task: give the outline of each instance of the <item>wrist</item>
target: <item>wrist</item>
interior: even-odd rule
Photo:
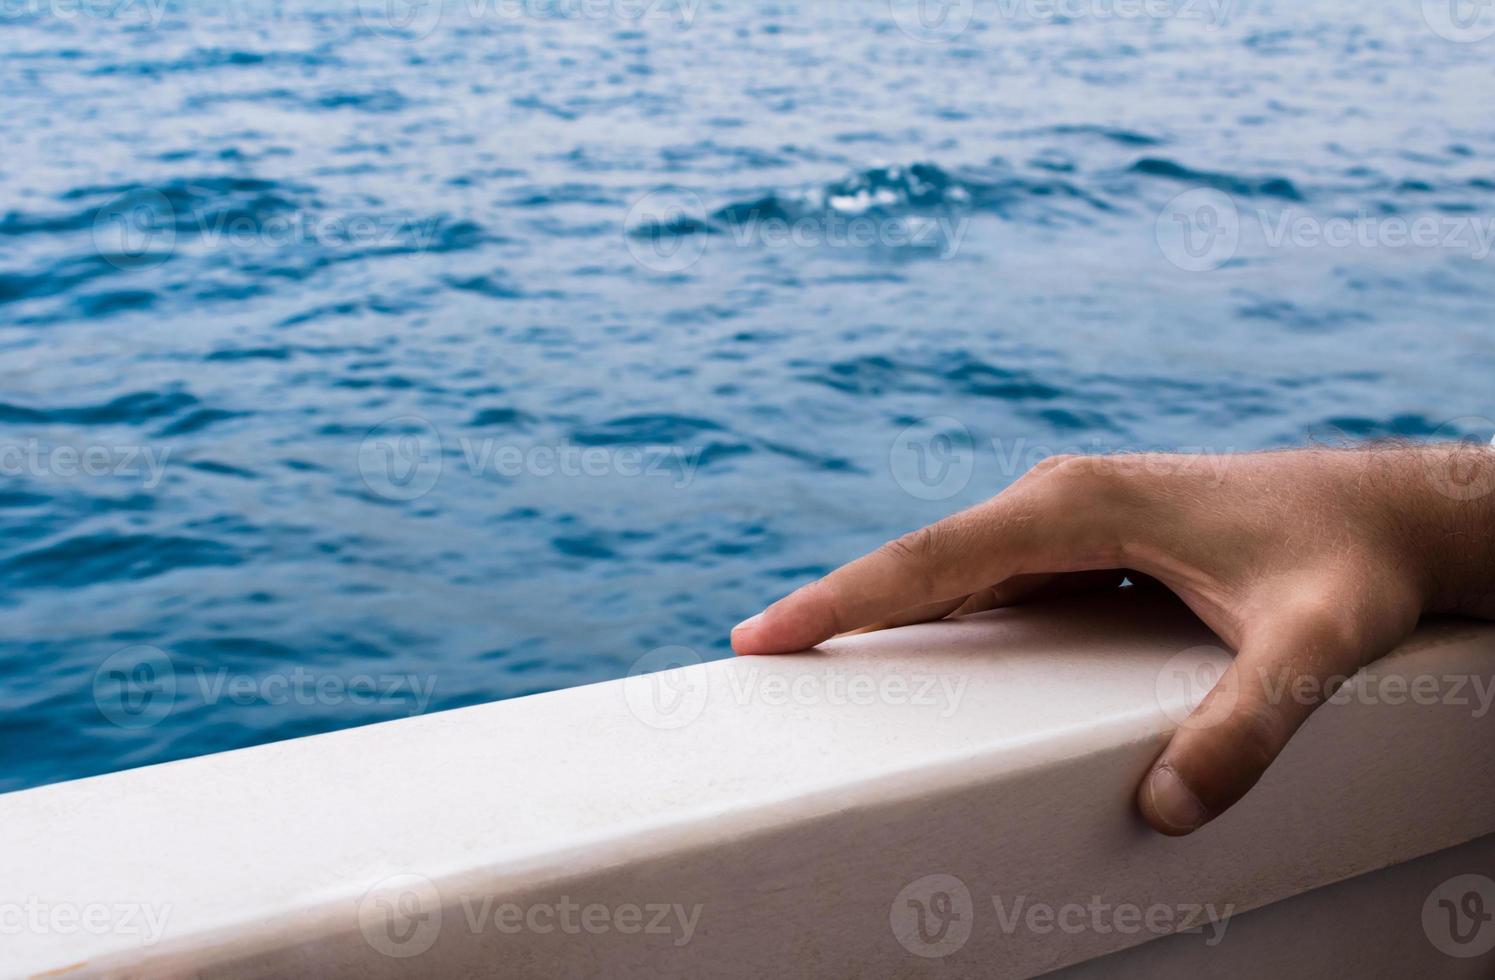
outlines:
[[[1446,443],[1414,449],[1417,466],[1410,476],[1411,493],[1405,498],[1404,526],[1418,528],[1413,550],[1424,581],[1425,611],[1463,614],[1495,619],[1495,447],[1469,443]]]

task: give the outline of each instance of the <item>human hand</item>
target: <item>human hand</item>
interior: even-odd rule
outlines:
[[[1334,685],[1395,647],[1428,611],[1495,616],[1495,450],[1453,443],[1441,446],[1302,450],[1222,456],[1057,457],[1044,461],[997,497],[889,543],[777,602],[732,631],[738,654],[773,654],[803,650],[838,634],[959,616],[1060,592],[1119,586],[1123,577],[1151,577],[1173,591],[1237,653],[1234,663],[1162,752],[1137,792],[1141,811],[1158,832],[1187,835],[1234,804],[1254,785],[1310,713],[1334,692]]]

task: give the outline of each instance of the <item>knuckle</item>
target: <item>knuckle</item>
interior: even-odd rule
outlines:
[[[1099,507],[1113,510],[1133,501],[1138,494],[1137,479],[1113,458],[1100,456],[1074,456],[1057,465],[1050,471],[1043,488],[1046,493],[1054,494],[1060,507],[1077,509]]]
[[[1074,455],[1064,457],[1050,470],[1050,475],[1056,482],[1061,481],[1092,491],[1112,483],[1120,474],[1120,469],[1113,458],[1100,455]]]
[[[1323,660],[1339,660],[1341,654],[1359,650],[1362,641],[1360,625],[1342,598],[1320,595],[1308,595],[1293,602],[1292,614],[1296,627],[1295,631],[1303,648],[1296,652],[1299,657],[1311,662]]]
[[[802,594],[811,601],[811,608],[817,610],[823,621],[819,626],[822,631],[833,634],[844,632],[846,619],[843,613],[841,592],[832,578],[823,578],[804,587]]]
[[[1081,458],[1073,454],[1059,454],[1044,458],[1030,468],[1029,474],[1035,476],[1042,476],[1075,460]]]
[[[901,565],[918,565],[927,560],[932,548],[932,537],[930,529],[926,527],[905,534],[884,544],[880,549],[883,555]]]
[[[942,525],[936,524],[917,529],[884,544],[879,550],[882,557],[888,559],[924,593],[933,593],[937,582],[938,571],[948,550],[948,532]]]

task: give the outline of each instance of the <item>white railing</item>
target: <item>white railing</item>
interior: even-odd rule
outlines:
[[[1340,976],[1357,964],[1377,976],[1488,975],[1495,938],[1495,837],[1495,628],[1456,620],[1428,625],[1400,651],[1364,672],[1315,716],[1246,801],[1189,839],[1162,838],[1145,827],[1133,807],[1135,784],[1226,654],[1197,622],[1173,604],[1124,596],[1103,602],[1065,603],[831,642],[819,653],[726,661],[0,795],[0,974],[20,975],[419,977],[1029,976],[1069,966],[1071,976]]]

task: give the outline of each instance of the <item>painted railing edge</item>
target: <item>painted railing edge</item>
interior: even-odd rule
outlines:
[[[1190,924],[1184,906],[1243,912],[1495,832],[1494,717],[1454,698],[1451,678],[1495,684],[1495,628],[1456,621],[1431,624],[1317,714],[1247,802],[1189,840],[1162,839],[1141,825],[1130,802],[1137,779],[1198,692],[1173,688],[1172,679],[1225,662],[1206,630],[1175,606],[1121,599],[1107,603],[1069,603],[838,641],[818,655],[720,662],[2,795],[0,821],[14,847],[0,862],[8,900],[50,910],[113,910],[106,930],[66,931],[54,918],[0,943],[0,971],[107,975],[272,974],[311,969],[322,975],[790,975],[794,972],[902,976],[953,968],[974,975],[1030,976],[1123,950]],[[1099,897],[1141,909],[1174,909],[1170,922],[1138,932],[1007,929],[1003,908],[1064,908]],[[609,927],[577,933],[526,922],[515,932],[493,908],[557,912],[569,901],[604,911]],[[673,932],[624,931],[618,914],[647,905],[680,909]],[[938,938],[917,917],[935,913],[940,895],[968,914]],[[1385,696],[1395,679],[1442,682],[1433,702]],[[125,909],[160,925],[160,934],[121,929]],[[848,693],[854,680],[875,693],[860,700]]]

